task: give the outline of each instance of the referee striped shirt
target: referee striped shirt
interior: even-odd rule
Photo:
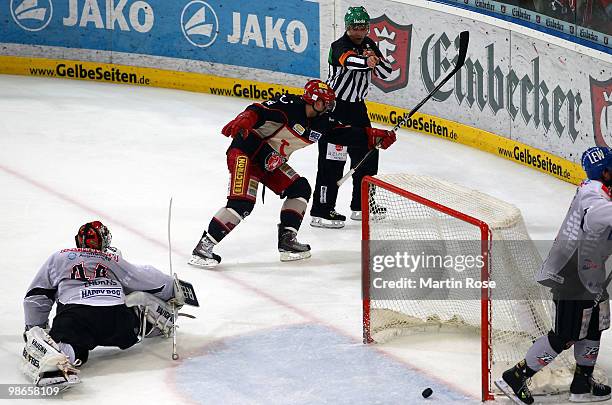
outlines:
[[[365,37],[362,43],[358,45],[352,42],[346,32],[342,37],[332,43],[329,54],[329,72],[327,81],[328,85],[334,89],[337,98],[344,101],[355,102],[360,102],[365,100],[367,96],[373,72],[379,77],[383,79],[387,78],[392,72],[391,64],[383,58],[382,54],[374,41],[370,37]],[[367,57],[362,55],[368,50],[373,51],[380,59],[379,63],[373,70],[367,66]]]

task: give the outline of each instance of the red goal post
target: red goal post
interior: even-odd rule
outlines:
[[[481,253],[486,262],[481,271],[481,280],[489,280],[488,261],[490,243],[492,235],[488,225],[483,221],[432,201],[375,177],[366,176],[362,183],[362,241],[370,240],[370,187],[374,185],[387,190],[400,196],[449,215],[479,228],[481,239]],[[483,401],[495,399],[491,389],[492,382],[490,377],[491,361],[490,349],[491,305],[489,289],[484,287],[481,292],[481,325],[485,325],[481,334],[481,359],[482,381],[482,395]],[[370,324],[369,263],[369,254],[365,251],[362,273],[363,317],[363,337],[364,343],[374,343],[371,333]]]

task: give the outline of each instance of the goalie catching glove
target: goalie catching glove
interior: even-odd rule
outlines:
[[[393,144],[396,140],[396,135],[394,131],[384,130],[370,127],[366,127],[365,131],[368,138],[368,148],[371,149],[378,147],[386,149]]]
[[[228,137],[235,137],[238,133],[242,134],[242,137],[246,139],[250,130],[254,127],[258,120],[258,114],[252,110],[246,110],[241,113],[234,119],[224,126],[222,130],[222,134]]]

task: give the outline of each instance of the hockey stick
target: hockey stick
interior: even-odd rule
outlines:
[[[601,292],[597,294],[595,298],[594,299],[594,303],[593,308],[597,307],[601,301],[609,285],[612,280],[612,270],[604,282],[604,284]]]
[[[459,42],[459,48],[457,61],[452,71],[419,103],[406,115],[402,116],[392,130],[395,132],[431,98],[443,85],[451,79],[464,64],[466,58],[467,50],[469,43],[469,31],[464,31],[460,33]],[[352,176],[357,169],[367,160],[380,145],[380,140],[376,145],[376,147],[368,151],[366,155],[348,172],[339,180],[336,182],[339,188],[348,178]]]
[[[177,319],[178,317],[176,303],[173,303],[172,306],[173,311],[172,344],[172,360],[178,360],[179,356],[177,352],[176,326]],[[170,274],[173,278],[177,278],[173,271],[172,262],[171,234],[171,223],[172,201],[172,196],[169,201],[168,220],[168,231],[167,229],[168,237],[168,244],[169,262]]]

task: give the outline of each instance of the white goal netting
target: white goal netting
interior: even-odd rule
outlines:
[[[496,282],[496,288],[490,290],[490,295],[481,299],[481,293],[459,288],[445,291],[442,297],[422,291],[396,288],[389,297],[369,287],[369,313],[364,313],[364,333],[371,341],[383,342],[396,336],[417,333],[434,333],[456,329],[462,332],[471,331],[486,342],[483,354],[491,390],[491,379],[498,379],[504,370],[522,359],[535,339],[547,333],[551,327],[551,304],[548,291],[534,282],[534,272],[541,266],[541,256],[526,229],[520,210],[513,205],[477,191],[428,176],[400,174],[376,176],[376,180],[368,182],[368,206],[362,209],[368,211],[367,238],[370,250],[383,250],[391,244],[393,250],[402,244],[393,245],[392,241],[409,241],[406,246],[414,250],[420,240],[430,248],[433,242],[444,256],[485,256],[489,275],[477,266],[463,270],[457,279],[473,278],[479,280],[485,277]],[[571,351],[566,351],[551,365],[533,379],[532,389],[534,393],[556,393],[567,391],[573,372],[574,363]],[[456,217],[464,215],[481,221],[487,225],[481,226]],[[487,306],[489,313],[483,317],[483,306]],[[369,251],[370,257],[378,252]]]

